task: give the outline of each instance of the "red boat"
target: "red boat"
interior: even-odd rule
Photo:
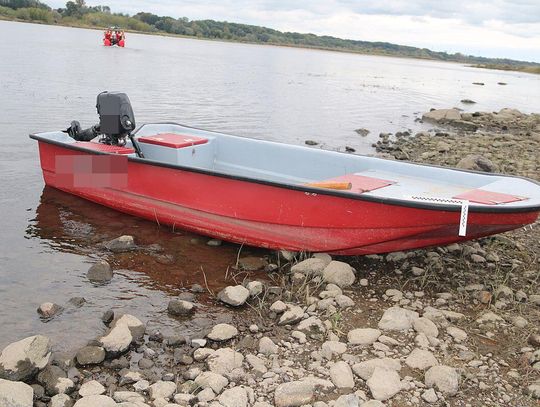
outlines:
[[[124,31],[116,27],[112,27],[104,31],[103,42],[103,46],[113,46],[115,45],[121,47],[125,47],[125,35]]]
[[[529,179],[407,163],[233,136],[171,123],[145,124],[132,133],[135,124],[129,101],[124,94],[104,92],[98,96],[99,126],[82,132],[76,121],[68,130],[35,134],[29,136],[38,141],[43,176],[47,185],[132,215],[228,241],[275,249],[355,255],[389,252],[457,242],[505,232],[535,222],[540,212],[540,185]],[[115,111],[103,112],[107,106]]]

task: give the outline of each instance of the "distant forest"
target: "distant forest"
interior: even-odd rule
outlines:
[[[190,20],[186,17],[178,18],[157,15],[147,12],[140,12],[132,16],[121,13],[113,13],[109,6],[87,6],[84,0],[68,1],[65,8],[53,9],[39,0],[0,0],[0,18],[72,26],[104,28],[114,26],[129,30],[147,33],[162,33],[208,39],[314,48],[377,55],[382,55],[459,62],[497,69],[519,70],[540,74],[540,64],[509,59],[489,58],[433,51],[426,48],[419,48],[384,42],[373,42],[343,39],[334,37],[292,32],[283,32],[269,28],[251,25],[209,20]]]

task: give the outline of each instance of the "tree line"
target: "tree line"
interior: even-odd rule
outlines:
[[[193,37],[243,42],[272,44],[355,52],[366,54],[396,56],[459,62],[465,63],[513,66],[530,66],[538,68],[540,64],[504,59],[469,56],[458,53],[452,54],[385,42],[372,42],[292,32],[283,32],[266,27],[211,20],[190,20],[186,17],[178,18],[162,16],[147,12],[140,12],[132,16],[121,13],[113,13],[109,6],[87,6],[84,0],[67,1],[65,8],[53,9],[39,0],[0,0],[0,17],[53,24],[98,27],[105,28],[113,25],[128,30],[152,33],[165,33]]]

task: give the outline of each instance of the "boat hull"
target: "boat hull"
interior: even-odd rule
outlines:
[[[233,242],[267,248],[351,255],[358,255],[389,252],[428,246],[441,245],[477,238],[514,229],[534,222],[538,216],[537,210],[504,213],[470,212],[466,237],[458,236],[460,212],[397,205],[316,193],[259,182],[136,160],[126,160],[126,183],[122,185],[80,187],[66,181],[65,173],[58,170],[58,157],[97,156],[93,152],[74,149],[57,144],[39,141],[40,160],[45,183],[50,186],[117,210],[163,224]]]

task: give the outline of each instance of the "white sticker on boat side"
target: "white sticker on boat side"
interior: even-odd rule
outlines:
[[[438,204],[446,204],[457,205],[461,206],[459,229],[458,236],[466,236],[468,218],[469,200],[463,200],[443,198],[431,197],[410,196],[410,198],[414,200],[433,203]]]

